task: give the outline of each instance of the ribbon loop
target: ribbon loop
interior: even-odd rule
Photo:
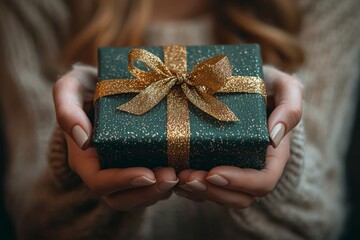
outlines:
[[[137,78],[143,80],[148,80],[149,76],[150,75],[154,74],[159,75],[165,77],[169,77],[173,75],[166,65],[162,62],[160,58],[153,54],[143,49],[133,49],[129,52],[128,59],[128,69],[131,74]],[[141,70],[135,66],[134,66],[133,62],[141,62],[145,64],[151,71],[145,71]]]
[[[190,77],[191,81],[190,81],[189,85],[196,86],[204,86],[212,92],[212,94],[221,88],[225,83],[228,78],[231,77],[232,71],[232,67],[229,60],[226,55],[222,54],[211,58],[204,61],[196,65],[190,73]]]
[[[155,55],[143,49],[132,49],[129,54],[129,60],[128,64],[129,72],[141,82],[148,85],[144,90],[140,91],[140,93],[128,102],[118,107],[117,110],[125,111],[137,115],[143,114],[158,104],[170,91],[174,85],[180,85],[188,99],[198,108],[221,121],[236,121],[238,117],[226,106],[211,95],[224,86],[227,80],[232,75],[232,67],[228,58],[224,55],[219,55],[208,59],[196,65],[190,73],[178,72],[169,68]],[[145,71],[138,68],[134,65],[134,62],[142,62],[148,67],[149,71]]]

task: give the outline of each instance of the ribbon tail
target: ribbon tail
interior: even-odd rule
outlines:
[[[121,105],[116,109],[127,112],[136,115],[141,115],[148,111],[158,104],[168,93],[175,84],[176,83],[176,79],[172,77],[166,78],[153,83],[147,87],[143,90],[137,95],[128,102]]]
[[[182,84],[181,87],[187,97],[195,106],[217,119],[221,121],[237,121],[238,119],[234,113],[224,104],[211,95],[205,92],[200,92],[195,88],[189,88],[189,86],[185,84]]]

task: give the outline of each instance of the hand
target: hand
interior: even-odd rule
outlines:
[[[97,73],[95,68],[83,65],[76,65],[73,70],[68,73],[58,80],[54,87],[53,92],[57,119],[60,126],[66,133],[66,138],[68,150],[68,162],[71,169],[80,176],[83,181],[91,191],[103,197],[104,201],[113,209],[125,211],[139,207],[147,206],[152,204],[171,195],[171,190],[178,182],[175,172],[172,168],[160,168],[153,170],[145,168],[110,169],[104,170],[100,170],[98,156],[95,148],[89,147],[91,138],[92,126],[90,121],[84,109],[90,110],[92,105],[92,99],[94,86]]]
[[[249,206],[254,202],[256,197],[263,197],[273,191],[282,174],[290,155],[290,134],[288,134],[297,124],[301,120],[302,106],[302,95],[303,89],[301,84],[294,78],[271,67],[264,67],[265,80],[269,96],[268,105],[275,107],[268,119],[268,124],[272,141],[272,146],[268,146],[265,167],[261,170],[249,169],[227,166],[222,166],[216,167],[209,171],[200,171],[189,169],[182,171],[178,176],[180,180],[179,185],[175,192],[193,200],[207,199],[235,208],[244,208]]]

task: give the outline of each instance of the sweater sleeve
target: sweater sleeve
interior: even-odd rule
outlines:
[[[67,161],[67,149],[64,134],[60,128],[56,127],[50,143],[48,156],[49,166],[47,170],[38,181],[33,193],[30,203],[26,209],[24,219],[31,219],[24,228],[20,239],[111,239],[116,235],[126,238],[132,228],[136,228],[139,220],[141,219],[142,211],[121,212],[112,210],[104,203],[100,197],[90,192],[80,179],[69,167]]]
[[[335,205],[339,203],[333,194],[326,186],[325,182],[331,182],[334,176],[326,175],[326,167],[322,166],[323,156],[316,147],[304,141],[304,129],[301,121],[300,124],[293,130],[293,134],[291,142],[291,156],[280,180],[272,193],[263,198],[258,200],[254,205],[246,209],[229,209],[229,213],[237,227],[239,234],[247,234],[252,239],[336,239],[341,229],[343,217],[343,213],[338,210],[342,208]]]
[[[360,18],[358,12],[360,1],[346,1],[346,3],[333,0],[320,0],[316,1],[296,0],[302,5],[304,19],[303,26],[299,39],[303,45],[307,58],[302,70],[298,72],[298,76],[302,79],[305,87],[304,96],[305,102],[303,116],[306,141],[301,137],[302,125],[298,126],[295,130],[291,150],[292,154],[282,178],[273,193],[262,199],[252,207],[242,210],[231,209],[230,214],[239,231],[249,233],[252,239],[256,238],[265,239],[338,239],[344,225],[346,213],[345,207],[344,194],[346,188],[344,184],[344,159],[353,120],[359,73],[359,40],[360,31],[353,31],[359,28]]]

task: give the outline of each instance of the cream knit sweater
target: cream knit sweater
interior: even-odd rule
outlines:
[[[243,210],[226,208],[210,202],[195,203],[174,195],[169,199],[146,209],[128,212],[116,212],[111,210],[96,196],[91,194],[76,175],[70,171],[66,163],[66,148],[62,132],[56,128],[51,141],[48,162],[46,157],[52,129],[55,124],[51,95],[52,84],[44,67],[49,59],[42,59],[37,51],[52,51],[55,57],[60,45],[58,29],[68,25],[69,14],[62,0],[27,0],[0,2],[0,39],[1,43],[0,102],[4,117],[9,157],[6,179],[6,202],[16,228],[19,239],[226,239],[335,239],[342,229],[345,215],[343,174],[344,156],[352,123],[359,62],[360,17],[358,13],[360,5],[356,0],[339,1],[331,0],[298,0],[305,13],[304,29],[300,37],[307,54],[307,61],[302,71],[297,74],[305,86],[304,130],[301,124],[294,131],[291,150],[291,157],[282,178],[273,192],[249,208]],[[203,19],[188,23],[176,23],[187,25],[181,34],[183,43],[202,44],[212,40],[206,37],[209,29]],[[167,27],[161,26],[164,31],[158,32],[159,27],[153,26],[148,33],[148,44],[172,43],[170,37],[179,33],[172,30],[171,24]],[[205,34],[194,35],[190,27],[196,24]]]

